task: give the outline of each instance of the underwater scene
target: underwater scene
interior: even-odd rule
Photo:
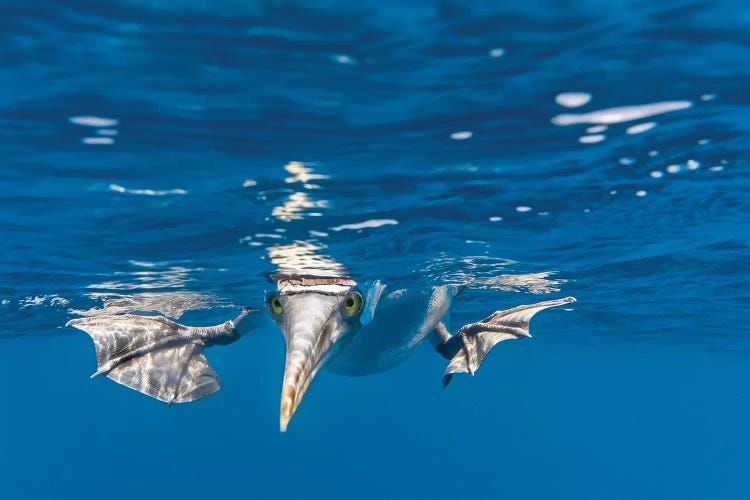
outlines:
[[[0,4],[0,314],[0,499],[269,498],[288,499],[683,499],[750,498],[750,390],[750,3],[743,0],[598,0],[458,1],[114,0],[107,2],[6,0]]]

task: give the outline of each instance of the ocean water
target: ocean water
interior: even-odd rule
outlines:
[[[0,6],[0,314],[0,499],[238,498],[572,498],[749,498],[750,395],[749,258],[750,6],[746,1],[532,0],[521,2],[306,2],[217,0],[5,1]],[[87,379],[97,366],[90,338],[64,323],[104,307],[150,301],[187,325],[210,325],[232,318],[240,305],[262,307],[274,271],[290,259],[344,268],[358,281],[378,279],[392,288],[462,285],[451,310],[451,328],[481,319],[496,309],[571,295],[579,302],[540,313],[531,323],[532,338],[498,345],[475,377],[458,376],[445,391],[439,383],[446,364],[427,344],[391,371],[362,378],[319,373],[285,434],[278,431],[279,397],[284,364],[284,339],[269,320],[237,343],[206,352],[224,387],[206,400],[171,407],[103,378]]]

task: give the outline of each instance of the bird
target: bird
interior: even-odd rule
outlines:
[[[355,281],[343,265],[318,251],[322,248],[309,241],[296,240],[292,243],[267,247],[270,261],[278,267],[272,277],[276,289],[262,297],[263,307],[284,336],[286,348],[279,416],[279,430],[285,432],[316,374],[322,369],[345,375],[368,375],[389,369],[404,361],[411,352],[427,340],[448,363],[441,380],[446,388],[456,373],[475,374],[495,345],[505,340],[530,337],[529,322],[535,314],[545,309],[575,302],[574,297],[565,297],[496,311],[482,320],[464,325],[451,335],[448,325],[448,312],[463,287],[454,285],[391,287],[379,280]],[[158,294],[138,294],[141,296],[121,297],[99,310],[87,311],[84,316],[70,320],[67,325],[86,332],[92,339],[96,350],[97,368],[91,378],[103,375],[121,384],[171,405],[199,400],[219,390],[222,384],[205,356],[205,349],[217,345],[229,345],[262,326],[261,308],[242,307],[239,316],[219,325],[206,327],[186,326],[164,316],[143,314],[150,311],[174,316],[186,308],[205,303],[202,298],[171,294],[163,302]],[[302,218],[302,211],[310,205],[323,208],[329,204],[324,199],[313,202],[306,191],[294,191],[282,205],[273,209],[272,216],[286,223]],[[305,189],[321,188],[307,184],[310,179],[325,180],[328,176],[314,173],[309,165],[294,161],[286,165],[286,183],[301,183]],[[372,222],[394,224],[390,219],[344,226],[331,229],[374,227]]]
[[[451,285],[390,289],[378,280],[359,282],[340,272],[313,273],[308,268],[304,272],[283,270],[272,277],[277,289],[265,295],[264,307],[285,338],[286,348],[279,417],[279,430],[284,432],[319,370],[323,368],[344,375],[368,375],[389,369],[399,364],[427,338],[437,353],[448,361],[442,380],[444,388],[457,373],[475,374],[495,345],[502,341],[530,337],[529,322],[535,314],[545,309],[575,302],[575,297],[565,297],[496,311],[482,320],[466,324],[451,334],[446,323],[447,314],[461,288]],[[160,315],[132,314],[100,314],[70,320],[67,325],[86,332],[92,339],[96,350],[97,368],[91,377],[103,375],[119,383],[171,405],[198,400],[219,390],[222,383],[204,355],[205,349],[217,345],[230,345],[260,326],[259,309],[243,308],[237,317],[219,325],[206,327],[186,326]]]

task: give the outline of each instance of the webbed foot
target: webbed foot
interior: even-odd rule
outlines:
[[[119,383],[169,404],[196,400],[216,392],[220,387],[219,379],[203,354],[205,348],[215,344],[225,344],[233,342],[253,324],[245,318],[254,310],[244,309],[236,319],[212,327],[191,327],[180,324],[161,316],[150,316],[133,314],[103,315],[73,319],[66,324],[88,333],[95,345],[97,357],[97,370],[92,376],[104,375]]]
[[[496,312],[481,321],[465,325],[455,335],[451,337],[439,348],[439,352],[451,360],[443,376],[443,387],[447,386],[450,382],[454,373],[469,373],[473,375],[478,369],[491,349],[498,343],[505,340],[531,337],[529,330],[529,323],[532,317],[538,312],[545,309],[577,301],[572,297],[565,298],[518,306],[510,309]]]

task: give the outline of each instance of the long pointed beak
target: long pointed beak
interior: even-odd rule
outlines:
[[[285,370],[282,388],[280,415],[280,431],[285,432],[291,418],[297,409],[310,383],[326,360],[334,341],[334,332],[328,320],[333,304],[330,297],[323,297],[310,294],[308,297],[294,297],[295,301],[288,301],[287,321],[285,332],[287,346]]]

